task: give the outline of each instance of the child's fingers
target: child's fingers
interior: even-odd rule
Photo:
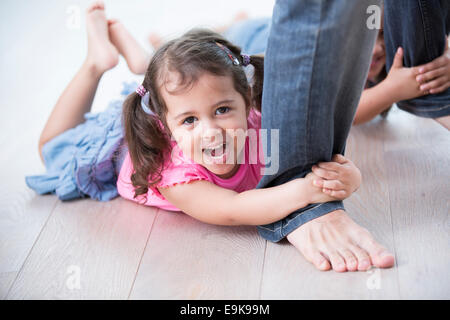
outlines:
[[[421,84],[434,79],[440,76],[445,75],[446,71],[446,67],[445,66],[437,69],[432,70],[425,73],[417,76],[416,79]]]
[[[313,181],[313,185],[317,187],[322,187],[323,185],[323,181],[325,180],[319,179],[314,179]]]
[[[422,74],[439,68],[445,66],[448,62],[448,58],[444,55],[435,59],[428,63],[418,67],[418,71]]]
[[[320,177],[324,179],[330,180],[334,180],[338,178],[338,176],[339,176],[337,172],[329,170],[326,170],[315,165],[312,168],[313,173]]]
[[[448,82],[448,81],[447,77],[440,77],[436,79],[420,86],[420,88],[422,91],[436,89]]]
[[[443,85],[437,88],[431,89],[430,92],[432,94],[434,94],[442,92],[450,87],[450,82],[448,82]]]
[[[332,161],[334,161],[340,164],[344,164],[344,163],[348,162],[348,159],[343,156],[344,155],[338,154],[334,154],[332,158]]]
[[[321,184],[322,187],[327,189],[336,190],[343,190],[345,187],[343,183],[341,181],[337,180],[323,180]]]
[[[394,68],[402,68],[403,66],[403,49],[400,47],[399,46],[395,55],[392,66]]]
[[[332,197],[339,199],[345,199],[347,196],[347,192],[344,190],[333,190],[325,188],[323,188],[322,191],[327,194],[331,196]]]
[[[339,163],[335,162],[319,162],[317,165],[321,168],[325,169],[326,170],[330,170],[338,172],[341,168],[341,165]]]

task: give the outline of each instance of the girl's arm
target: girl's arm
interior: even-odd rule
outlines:
[[[321,188],[313,186],[312,181],[316,175],[311,173],[307,177],[290,181],[281,185],[269,188],[249,190],[241,193],[220,187],[208,181],[197,181],[186,184],[181,184],[166,188],[158,188],[161,194],[172,204],[187,214],[205,223],[221,225],[263,225],[277,221],[285,217],[294,211],[309,204],[337,200],[321,192]]]
[[[304,178],[296,179],[275,187],[250,190],[240,193],[220,187],[208,181],[198,181],[186,184],[177,185],[167,188],[158,188],[161,194],[171,203],[189,215],[205,223],[224,225],[262,225],[279,221],[291,213],[312,203],[318,203],[345,199],[351,195],[359,186],[361,182],[361,175],[359,170],[352,162],[341,155],[335,155],[332,162],[323,162],[318,164],[319,168],[313,168],[318,174],[311,172]]]
[[[402,100],[406,100],[421,96],[427,93],[427,92],[420,89],[420,86],[416,79],[419,67],[407,68],[403,66],[403,49],[399,48],[394,58],[393,64],[386,79],[385,79],[377,85],[372,88],[364,90],[361,96],[354,120],[353,124],[358,124],[366,122],[372,119],[377,115],[388,108],[394,103]]]

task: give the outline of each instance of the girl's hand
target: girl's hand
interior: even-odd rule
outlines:
[[[309,172],[305,177],[305,179],[307,183],[308,189],[307,187],[306,192],[308,192],[308,196],[307,197],[309,200],[307,204],[314,203],[321,203],[333,201],[337,201],[335,200],[337,199],[328,194],[322,191],[323,187],[319,187],[314,184],[314,181],[322,179],[313,172]],[[297,179],[300,180],[302,179]]]
[[[338,200],[343,200],[348,197],[359,188],[362,179],[360,171],[354,164],[352,161],[339,154],[335,154],[332,159],[332,162],[321,162],[313,166],[311,171],[320,178],[313,181],[314,186],[322,188],[322,192]]]
[[[431,94],[434,94],[442,92],[450,87],[450,49],[448,46],[448,41],[447,39],[446,49],[443,55],[426,64],[417,67],[419,75],[417,75],[416,80],[419,84],[421,89],[427,91]]]
[[[418,72],[418,67],[409,68],[403,67],[403,50],[400,46],[397,51],[391,68],[386,78],[383,82],[387,90],[386,91],[391,95],[392,101],[397,102],[402,100],[406,100],[418,97],[427,94],[426,90],[421,90],[419,84],[416,79]]]

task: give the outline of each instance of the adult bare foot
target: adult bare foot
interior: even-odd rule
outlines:
[[[150,56],[141,46],[131,34],[127,30],[121,22],[116,19],[109,19],[108,21],[109,37],[111,41],[118,50],[120,54],[124,57],[130,70],[131,71],[136,74],[145,74],[149,64],[150,60]]]
[[[385,248],[375,241],[369,232],[357,224],[342,210],[337,210],[310,221],[304,224],[292,232],[287,237],[288,241],[298,249],[308,261],[312,263],[319,270],[325,271],[331,268],[337,272],[354,271],[367,271],[372,265],[382,268],[388,268],[394,266],[394,256]]]
[[[102,1],[96,1],[87,8],[86,17],[88,41],[88,52],[86,62],[89,66],[94,68],[97,73],[101,74],[117,65],[119,60],[118,51],[110,41],[109,38],[107,21],[104,10],[104,5]]]

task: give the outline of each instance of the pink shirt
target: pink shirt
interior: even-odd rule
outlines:
[[[245,144],[245,163],[240,164],[238,171],[230,178],[226,179],[222,179],[211,172],[204,167],[183,156],[181,149],[178,154],[174,154],[173,158],[162,173],[162,178],[157,187],[169,187],[178,184],[202,180],[209,181],[221,187],[233,190],[239,193],[247,190],[254,189],[257,185],[262,176],[262,172],[264,169],[263,152],[261,144],[259,130],[261,127],[261,113],[252,108],[247,119],[248,129],[255,129],[256,133],[256,143],[247,136]],[[127,153],[119,174],[117,185],[118,192],[124,198],[140,203],[142,202],[141,196],[134,200],[134,188],[131,182],[130,177],[134,170],[129,153]],[[150,188],[146,194],[147,200],[143,205],[154,206],[165,210],[176,211],[182,211],[164,198],[157,188]]]

